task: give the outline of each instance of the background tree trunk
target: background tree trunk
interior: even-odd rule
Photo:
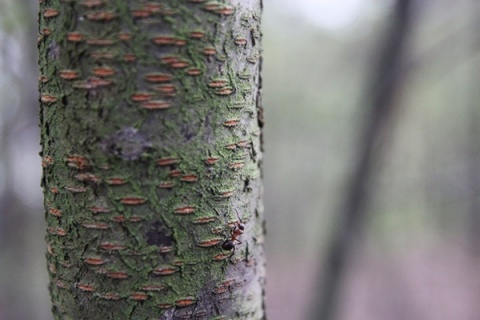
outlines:
[[[397,104],[395,98],[399,95],[404,75],[401,68],[404,57],[404,53],[412,21],[412,5],[414,0],[396,0],[392,10],[391,22],[385,33],[382,45],[379,46],[379,54],[372,71],[370,82],[370,87],[366,89],[366,94],[362,104],[366,109],[365,123],[359,135],[355,159],[351,176],[347,184],[344,200],[338,210],[338,224],[328,244],[323,264],[323,275],[320,279],[317,288],[318,302],[312,309],[311,319],[332,320],[337,318],[336,312],[339,305],[340,290],[348,265],[349,260],[363,237],[363,230],[368,215],[369,195],[382,151],[385,146],[385,138],[392,126],[392,115]]]
[[[233,0],[229,4],[196,0],[151,2],[86,0],[82,1],[41,0],[39,38],[43,180],[47,225],[48,262],[55,319],[263,319],[263,285],[264,281],[263,222],[260,168],[261,164],[260,59],[260,0]],[[243,235],[239,235],[233,251],[223,250],[221,245],[240,221],[246,225]]]

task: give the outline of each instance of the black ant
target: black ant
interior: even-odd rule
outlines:
[[[234,226],[231,230],[230,238],[225,240],[222,244],[221,246],[223,250],[230,251],[235,249],[235,242],[236,240],[237,244],[241,244],[242,242],[237,238],[244,233],[244,228],[245,228],[244,224],[238,221],[237,221]]]

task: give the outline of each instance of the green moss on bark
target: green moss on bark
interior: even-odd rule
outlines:
[[[260,74],[259,15],[262,5],[257,1],[233,1],[229,3],[210,1],[168,1],[159,3],[143,1],[70,1],[46,0],[41,3],[39,40],[42,141],[49,272],[54,315],[58,319],[171,319],[193,317],[199,319],[262,319],[264,268],[260,170],[261,160],[259,105]],[[246,225],[245,232],[233,253],[222,250],[221,243],[230,236],[231,229],[239,219]]]

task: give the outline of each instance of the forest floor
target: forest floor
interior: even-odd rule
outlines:
[[[475,256],[460,246],[449,243],[441,246],[417,246],[401,253],[389,254],[387,258],[384,253],[367,249],[358,252],[349,267],[349,271],[344,282],[337,320],[480,320],[480,257]],[[313,302],[313,290],[317,272],[317,264],[306,259],[296,259],[287,263],[279,263],[269,260],[267,283],[267,314],[269,319],[278,320],[308,320],[309,307]]]

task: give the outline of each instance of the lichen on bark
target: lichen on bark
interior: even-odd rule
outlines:
[[[260,173],[262,156],[261,144],[260,67],[260,24],[261,2],[257,0],[228,2],[195,0],[172,1],[112,0],[42,0],[40,8],[39,55],[43,174],[47,228],[47,257],[54,317],[61,319],[264,319],[263,292],[264,275],[262,186]],[[240,221],[246,226],[233,251],[222,250],[221,244],[231,236],[231,230]]]

